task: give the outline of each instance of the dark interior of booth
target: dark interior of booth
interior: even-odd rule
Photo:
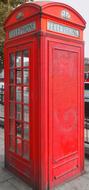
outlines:
[[[0,70],[0,168],[3,167],[4,167],[4,154],[5,156],[4,147],[4,70],[3,68],[1,72]]]

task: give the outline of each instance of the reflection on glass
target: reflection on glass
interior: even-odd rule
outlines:
[[[30,154],[29,146],[29,142],[27,141],[23,141],[23,157],[28,160],[30,159],[29,152]]]
[[[16,55],[16,67],[21,67],[21,52],[17,52]]]
[[[16,122],[16,135],[19,137],[23,136],[22,135],[22,124],[20,122]]]
[[[21,84],[22,82],[22,73],[20,69],[18,69],[16,73],[16,82],[17,84]]]
[[[10,68],[14,68],[15,58],[15,57],[14,53],[11,53],[10,56]]]
[[[29,140],[29,125],[25,123],[23,125],[24,134],[22,135],[24,135],[24,139]]]
[[[10,102],[10,118],[14,118],[14,102]]]
[[[1,119],[4,123],[4,104],[0,103],[0,117],[3,119]],[[1,102],[3,100],[1,99],[0,99]],[[0,98],[1,98],[1,97],[0,96]]]
[[[10,86],[10,100],[12,100],[13,102],[14,98],[14,88],[15,90],[14,86]]]
[[[10,136],[10,142],[9,147],[10,145],[10,151],[14,152],[15,150],[15,140],[14,136]]]
[[[24,67],[29,66],[29,57],[28,50],[24,50],[23,53],[23,65]]]
[[[29,101],[29,87],[24,87],[23,90],[23,99],[24,103],[27,103],[28,105]]]
[[[23,154],[22,153],[22,144],[21,139],[17,138],[19,139],[16,139],[16,153],[19,155]]]
[[[18,86],[16,88],[16,100],[17,102],[21,102],[22,100],[22,90],[21,92],[22,88]]]
[[[23,109],[23,114],[24,120],[25,122],[29,122],[29,107],[28,106],[24,106]]]
[[[24,84],[28,84],[29,80],[29,73],[28,69],[23,69],[23,82]]]
[[[16,107],[16,119],[18,120],[22,120],[22,105],[21,104],[17,104]]]
[[[14,119],[10,119],[9,121],[10,129],[10,134],[13,135],[14,135],[15,129],[15,124]]]
[[[13,84],[14,82],[14,70],[12,68],[10,71],[10,83]]]

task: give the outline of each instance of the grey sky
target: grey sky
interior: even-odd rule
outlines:
[[[79,12],[85,20],[87,24],[86,27],[85,31],[84,32],[85,49],[85,57],[89,57],[89,0],[55,0],[53,1],[57,1],[70,5],[71,6]]]

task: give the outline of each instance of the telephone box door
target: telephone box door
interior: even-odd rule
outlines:
[[[80,167],[81,157],[80,155],[83,150],[83,146],[81,146],[81,139],[80,137],[82,133],[81,133],[80,129],[84,129],[79,127],[81,126],[81,120],[80,105],[81,107],[80,101],[81,93],[80,95],[80,90],[79,86],[83,85],[83,83],[81,84],[80,78],[81,74],[80,63],[80,48],[75,46],[73,46],[66,44],[58,43],[54,42],[50,42],[49,51],[49,119],[49,154],[49,176],[51,179],[50,181],[54,184],[60,183],[67,179],[70,175],[71,177],[76,174],[79,173]],[[83,113],[82,116],[83,118]],[[83,138],[82,141],[83,143]]]
[[[32,46],[30,45],[26,45],[22,46],[18,46],[13,48],[8,49],[8,64],[7,66],[9,75],[7,77],[9,89],[8,95],[9,93],[9,99],[7,99],[7,94],[5,94],[5,98],[8,102],[8,107],[7,105],[6,111],[8,115],[6,121],[6,129],[5,127],[6,133],[6,152],[7,150],[6,159],[6,164],[9,168],[13,169],[22,176],[26,176],[26,180],[28,178],[33,178],[32,163],[33,165],[32,158],[33,160],[32,149],[33,145],[32,144],[32,123],[31,119],[32,109],[31,104],[32,106],[31,91],[31,86],[32,78],[31,80],[32,71],[31,67],[32,63]]]

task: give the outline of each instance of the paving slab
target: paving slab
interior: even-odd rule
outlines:
[[[66,183],[66,184],[59,187],[55,188],[55,190],[89,190],[89,180],[85,178],[81,177],[83,178],[79,177],[77,179],[70,181],[72,182]]]
[[[7,182],[1,183],[0,184],[0,190],[18,190],[15,186],[6,181]],[[24,190],[25,190],[25,189],[24,188]]]
[[[4,182],[9,180],[9,179],[13,178],[13,174],[6,169],[4,168],[0,168],[0,183],[4,183]]]
[[[32,190],[31,186],[30,188],[29,186],[30,185],[28,185],[18,178],[14,176],[14,177],[8,180],[9,183],[13,185],[11,186],[15,186],[17,188],[15,189],[22,190]]]

